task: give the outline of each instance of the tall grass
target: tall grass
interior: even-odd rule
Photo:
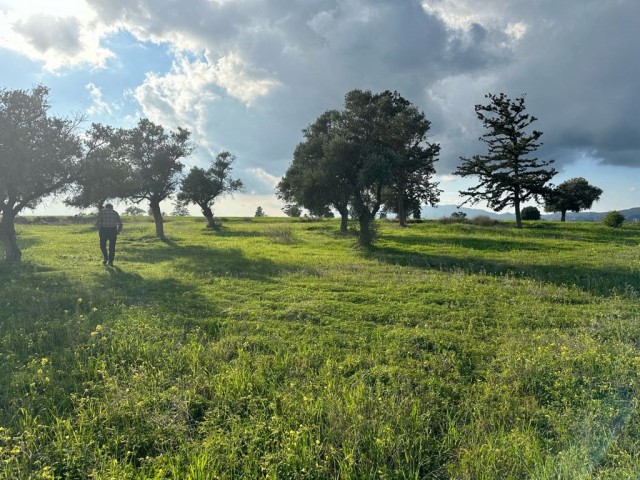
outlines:
[[[167,241],[156,240],[151,222],[129,220],[119,241],[115,269],[102,267],[96,233],[89,225],[19,225],[24,261],[21,265],[0,264],[0,478],[540,478],[636,478],[640,472],[638,396],[640,364],[639,346],[640,230],[631,224],[617,231],[597,224],[531,223],[520,231],[505,225],[419,223],[402,229],[393,223],[381,222],[377,245],[364,251],[355,247],[355,237],[339,235],[337,221],[307,222],[289,219],[227,219],[221,232],[212,231],[198,218],[175,218],[166,224]]]

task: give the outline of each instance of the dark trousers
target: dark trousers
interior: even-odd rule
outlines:
[[[105,261],[113,262],[115,257],[115,251],[117,236],[117,227],[99,227],[100,248]],[[107,251],[107,242],[109,243],[108,252]]]

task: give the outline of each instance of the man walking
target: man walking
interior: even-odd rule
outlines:
[[[117,236],[122,230],[123,224],[119,215],[113,208],[113,204],[106,204],[104,208],[98,214],[97,220],[96,224],[99,230],[100,248],[103,255],[103,264],[106,265],[113,266]],[[107,242],[109,242],[109,247],[107,252]]]

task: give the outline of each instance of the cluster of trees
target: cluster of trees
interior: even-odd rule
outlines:
[[[341,231],[345,232],[350,213],[358,220],[360,243],[370,244],[375,234],[373,222],[376,215],[383,207],[397,214],[401,225],[405,224],[408,213],[417,210],[422,203],[436,204],[440,193],[437,182],[433,182],[434,163],[438,158],[440,146],[426,140],[431,125],[424,114],[396,92],[386,91],[376,94],[369,91],[353,90],[346,94],[343,110],[328,110],[318,117],[316,121],[303,131],[304,139],[295,149],[293,160],[277,187],[277,196],[289,204],[289,212],[294,206],[306,208],[313,216],[325,216],[333,208],[341,215]]]
[[[404,227],[409,211],[418,217],[422,204],[437,204],[440,192],[437,182],[433,182],[434,165],[441,147],[426,141],[430,123],[425,116],[397,93],[388,91],[378,94],[356,90],[346,94],[344,111],[326,111],[303,132],[304,139],[295,150],[293,161],[277,188],[280,198],[293,204],[286,207],[286,212],[298,212],[300,205],[314,215],[335,208],[342,217],[341,229],[345,231],[350,211],[359,219],[361,243],[369,243],[373,237],[368,232],[372,219],[380,208],[397,214],[400,224]],[[558,173],[552,166],[554,160],[541,160],[532,155],[541,145],[542,132],[529,129],[537,118],[526,113],[524,96],[512,100],[502,93],[485,95],[489,103],[475,105],[476,114],[486,131],[479,139],[487,145],[487,153],[467,158],[461,157],[461,164],[454,173],[462,177],[472,176],[478,179],[478,184],[458,193],[467,198],[462,204],[484,201],[497,212],[511,206],[515,209],[516,227],[521,228],[524,219],[540,218],[540,213],[534,206],[521,210],[521,204],[531,200],[544,204],[547,212],[561,212],[563,222],[566,212],[587,209],[600,197],[602,190],[591,185],[583,178],[574,178],[555,187],[548,182]]]
[[[243,189],[242,181],[230,177],[235,156],[229,152],[221,152],[207,169],[194,167],[183,177],[181,160],[195,150],[188,130],[167,131],[147,119],[141,119],[135,127],[127,129],[94,123],[83,136],[78,133],[79,119],[49,116],[48,88],[39,86],[31,90],[0,91],[0,237],[7,260],[19,260],[21,255],[16,239],[14,220],[23,209],[35,208],[43,198],[70,190],[72,195],[64,202],[79,208],[100,207],[110,199],[127,199],[136,203],[146,201],[154,218],[157,236],[164,239],[163,220],[160,204],[178,190],[176,211],[183,212],[189,203],[199,206],[210,227],[215,227],[212,207],[218,197]],[[432,123],[418,109],[396,92],[375,93],[355,89],[346,94],[343,110],[327,110],[303,131],[304,140],[295,148],[292,162],[277,187],[277,196],[286,202],[285,213],[298,217],[304,207],[313,216],[333,216],[332,209],[341,215],[341,231],[346,232],[349,215],[358,220],[360,244],[369,245],[375,237],[374,219],[378,213],[394,212],[403,227],[409,215],[419,218],[422,204],[437,205],[441,191],[433,179],[440,146],[427,140]],[[531,209],[521,211],[521,204],[530,200],[545,204],[546,212],[560,212],[563,222],[567,211],[587,210],[602,195],[602,190],[589,184],[584,178],[574,178],[555,187],[548,182],[556,175],[552,160],[540,160],[532,154],[540,147],[542,132],[529,129],[537,119],[526,112],[524,95],[512,100],[502,93],[485,95],[489,103],[475,105],[475,112],[487,132],[479,138],[487,146],[487,153],[462,158],[455,175],[476,177],[479,184],[459,193],[471,204],[484,201],[497,212],[512,206],[515,210],[517,227],[521,228],[523,220],[536,214]],[[255,216],[265,215],[259,206]]]
[[[65,201],[68,205],[83,208],[95,207],[100,208],[110,199],[126,199],[136,203],[146,201],[154,218],[157,237],[164,238],[163,220],[160,203],[174,194],[180,186],[178,200],[184,205],[191,203],[198,205],[211,224],[213,202],[221,195],[239,190],[243,187],[242,182],[229,176],[235,157],[228,152],[219,153],[209,169],[194,167],[184,178],[180,175],[184,166],[180,160],[191,154],[195,148],[190,141],[190,131],[179,127],[173,132],[146,119],[141,119],[135,127],[127,129],[94,123],[82,136],[78,130],[80,119],[61,118],[49,115],[48,89],[42,85],[29,90],[0,90],[0,241],[4,247],[6,260],[19,261],[22,254],[17,243],[14,218],[24,209],[33,209],[46,197],[70,191],[71,195]]]

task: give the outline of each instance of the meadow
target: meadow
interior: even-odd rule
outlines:
[[[23,263],[0,263],[0,479],[367,479],[624,479],[640,477],[640,226],[632,223],[615,230],[596,223],[531,222],[519,231],[507,222],[492,226],[427,221],[402,228],[391,222],[380,222],[379,239],[369,250],[356,249],[354,235],[339,235],[339,221],[272,218],[225,219],[221,232],[207,230],[202,218],[167,218],[165,242],[154,237],[154,224],[144,217],[124,217],[126,227],[119,239],[115,268],[102,267],[95,228],[87,224],[17,225]]]

